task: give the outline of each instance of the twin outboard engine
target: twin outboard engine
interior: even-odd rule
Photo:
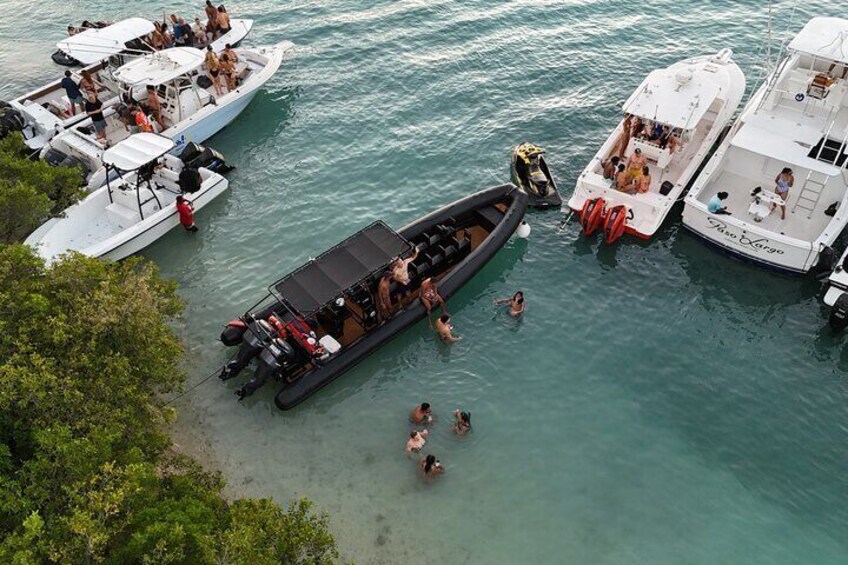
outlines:
[[[250,322],[244,330],[243,328],[242,340],[237,353],[235,357],[226,364],[219,375],[220,380],[227,380],[236,377],[250,362],[255,357],[262,351],[264,344],[269,342],[274,334],[274,330],[268,322],[264,320]],[[225,336],[222,333],[222,341]]]
[[[269,377],[277,377],[285,373],[288,369],[296,364],[297,355],[293,347],[286,340],[279,338],[275,338],[261,350],[256,370],[252,378],[235,392],[242,399],[251,395],[266,383]]]
[[[16,110],[8,105],[8,103],[0,101],[0,138],[4,138],[10,133],[23,131],[26,124],[21,114]]]

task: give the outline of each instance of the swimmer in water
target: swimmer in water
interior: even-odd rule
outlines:
[[[509,314],[514,318],[518,318],[525,312],[526,304],[523,293],[522,291],[517,291],[511,298],[497,299],[494,304],[499,305],[509,303]]]
[[[419,468],[425,478],[433,477],[441,474],[445,472],[445,470],[441,463],[434,455],[430,454],[420,461]]]
[[[419,425],[425,425],[432,422],[431,405],[427,402],[422,402],[420,405],[415,407],[411,412],[409,418],[412,423]]]
[[[419,452],[426,443],[426,437],[429,433],[426,429],[421,431],[412,431],[406,443],[405,450],[406,453]]]
[[[450,323],[451,316],[447,314],[443,314],[436,322],[436,332],[443,341],[447,343],[453,343],[459,341],[461,338],[452,334],[452,326]]]
[[[455,422],[452,424],[451,429],[458,435],[464,435],[471,430],[471,412],[460,411],[458,408],[454,413]]]

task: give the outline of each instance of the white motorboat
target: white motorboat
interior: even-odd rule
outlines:
[[[685,200],[683,219],[685,227],[714,245],[739,257],[783,272],[798,273],[830,270],[834,254],[830,247],[848,223],[848,175],[845,170],[848,139],[848,20],[816,16],[788,44],[787,52],[775,70],[752,97],[728,135],[704,168]],[[720,192],[728,193],[722,204],[730,214],[710,213],[709,202]],[[785,168],[791,172],[780,180],[790,187],[786,199],[777,193],[778,176]]]
[[[210,202],[228,187],[228,181],[222,176],[205,168],[198,168],[201,180],[199,189],[193,192],[182,192],[180,178],[184,163],[169,153],[176,146],[171,139],[153,133],[139,133],[130,137],[104,152],[103,161],[107,167],[118,172],[119,176],[66,210],[63,217],[50,219],[26,239],[27,243],[49,262],[64,253],[72,250],[91,256],[118,260],[138,252],[148,246],[180,224],[175,202],[181,194],[197,211]]]
[[[236,69],[240,84],[232,91],[217,97],[203,68],[204,51],[187,47],[171,48],[140,57],[115,70],[112,75],[122,100],[129,99],[144,103],[147,96],[146,86],[155,86],[162,108],[161,115],[166,128],[159,133],[174,140],[176,149],[190,142],[201,143],[225,127],[241,113],[280,66],[285,52],[294,47],[290,41],[283,41],[273,46],[235,49],[239,60]],[[88,187],[91,191],[105,183],[105,169],[100,165],[105,143],[97,139],[90,119],[86,118],[55,136],[41,151],[41,157],[54,162],[69,158],[81,162],[88,172]],[[104,116],[107,123],[106,134],[107,144],[113,145],[129,136],[131,131],[119,114],[119,105],[116,100],[110,107],[104,106]]]
[[[113,56],[124,55],[128,58],[153,51],[146,38],[155,29],[152,21],[138,17],[126,19],[103,27],[93,27],[72,35],[56,44],[57,50],[52,56],[53,62],[65,66],[88,66]],[[252,31],[254,20],[233,18],[230,24],[230,31],[214,41],[212,45],[218,51],[222,50],[227,43],[236,46]]]
[[[715,54],[687,59],[650,73],[622,107],[625,116],[580,175],[568,204],[572,211],[579,213],[585,232],[589,235],[603,225],[607,242],[611,243],[624,232],[649,239],[659,228],[732,118],[744,94],[746,79],[727,48]],[[616,187],[615,176],[605,178],[604,165],[615,157],[626,167],[628,185]],[[636,190],[641,172],[638,167],[627,168],[628,161],[639,150],[650,172],[650,181]]]

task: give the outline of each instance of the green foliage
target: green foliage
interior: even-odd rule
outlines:
[[[54,167],[41,160],[35,160],[27,158],[28,150],[21,135],[16,132],[0,140],[0,242],[9,243],[23,238],[51,216],[57,216],[65,209],[80,199],[84,194],[81,186],[83,178],[80,168]]]
[[[338,557],[324,516],[315,516],[305,500],[284,511],[270,500],[242,500],[229,504],[222,498],[223,481],[187,458],[174,455],[162,425],[171,421],[174,413],[161,401],[161,394],[179,390],[183,381],[181,346],[171,324],[183,309],[174,284],[161,278],[153,265],[136,258],[116,264],[74,254],[48,267],[30,250],[22,245],[0,246],[0,415],[0,563],[160,564],[327,563]]]

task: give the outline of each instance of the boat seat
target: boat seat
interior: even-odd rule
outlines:
[[[427,260],[431,269],[435,271],[439,269],[445,260],[445,256],[443,252],[437,250],[435,251],[431,250],[431,251],[427,253]]]
[[[435,245],[442,240],[443,236],[442,233],[437,232],[435,233],[430,233],[424,234],[425,239],[423,240],[427,243],[430,248]]]
[[[456,242],[457,246],[457,251],[460,257],[465,255],[470,252],[471,244],[470,239],[466,236],[460,238],[453,238]]]
[[[504,215],[498,208],[492,205],[476,210],[475,217],[482,227],[488,231],[492,231],[501,221]]]
[[[107,215],[111,221],[123,229],[126,229],[138,223],[140,219],[138,212],[122,205],[122,204],[113,202],[109,205],[106,208]]]

